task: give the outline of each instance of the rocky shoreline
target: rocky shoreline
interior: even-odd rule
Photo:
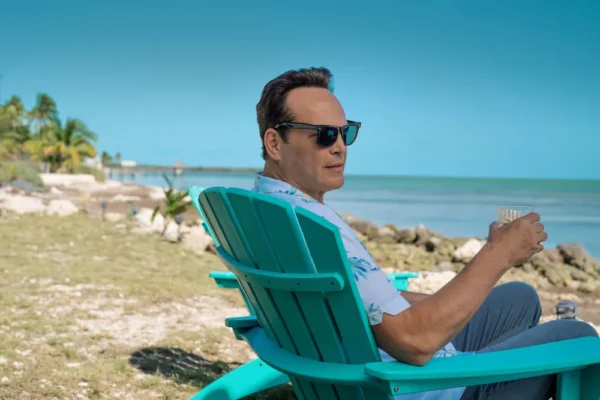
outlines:
[[[344,218],[365,243],[367,248],[381,267],[390,271],[431,271],[438,272],[449,271],[458,272],[471,260],[486,242],[479,238],[448,237],[429,230],[423,226],[412,228],[402,228],[389,224],[380,228],[368,221],[360,220],[350,215],[343,215]],[[539,289],[547,289],[551,287],[565,288],[584,293],[600,294],[600,263],[587,253],[580,244],[562,244],[553,249],[546,249],[521,266],[512,269],[503,277],[503,281],[517,280],[526,282]]]
[[[92,175],[39,174],[47,190],[29,190],[18,185],[0,187],[0,212],[10,211],[15,214],[35,213],[50,215],[66,216],[81,212],[93,217],[101,217],[115,223],[126,217],[137,222],[138,226],[135,231],[139,233],[161,233],[164,226],[164,219],[159,215],[151,222],[152,210],[164,201],[165,195],[162,188],[122,182],[108,179],[99,183]],[[403,228],[390,224],[380,227],[368,221],[359,219],[351,215],[341,215],[359,236],[380,266],[387,271],[400,271],[459,272],[486,243],[482,238],[450,237],[429,230],[425,227]],[[523,265],[512,269],[503,277],[503,281],[517,280],[526,282],[538,289],[558,288],[588,294],[600,295],[600,262],[589,255],[580,244],[562,244],[553,249],[546,249]],[[180,241],[200,252],[214,250],[211,239],[203,230],[196,211],[190,206],[180,225],[170,221],[165,232],[165,239],[173,241]]]

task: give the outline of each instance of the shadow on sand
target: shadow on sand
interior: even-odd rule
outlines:
[[[234,362],[230,363],[219,360],[209,360],[197,355],[178,348],[156,347],[147,347],[134,352],[129,358],[129,363],[134,367],[145,373],[152,375],[161,375],[178,383],[192,385],[201,388],[209,384],[223,375],[242,364]],[[290,385],[284,385],[260,393],[243,399],[249,400],[291,400],[296,398]]]

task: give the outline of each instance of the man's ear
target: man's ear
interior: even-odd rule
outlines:
[[[282,138],[279,134],[275,129],[270,128],[266,130],[263,141],[266,152],[270,158],[276,161],[279,161],[281,157],[281,146],[283,142]]]

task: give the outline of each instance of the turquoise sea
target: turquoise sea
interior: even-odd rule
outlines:
[[[325,196],[325,201],[338,212],[349,213],[361,219],[368,219],[379,225],[393,223],[401,227],[410,227],[422,224],[431,230],[450,236],[473,236],[486,237],[489,224],[497,217],[497,207],[501,205],[521,205],[532,206],[540,214],[549,236],[546,247],[552,247],[560,243],[581,243],[593,257],[600,258],[600,181],[568,181],[496,179],[432,178],[385,176],[355,176],[348,175],[344,187]],[[193,184],[205,187],[216,186],[231,186],[250,189],[254,181],[254,173],[189,173],[174,181],[177,187],[184,189]],[[158,186],[165,184],[160,174],[141,174],[133,182]]]

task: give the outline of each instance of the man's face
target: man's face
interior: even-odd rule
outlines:
[[[281,143],[279,164],[282,171],[287,180],[305,192],[313,196],[340,188],[344,183],[344,170],[347,152],[342,136],[338,135],[337,141],[331,146],[326,148],[320,147],[317,143],[316,131],[301,129],[288,128],[289,136],[288,143]],[[320,125],[342,126],[348,124],[343,108],[337,99],[330,91],[320,88],[297,88],[288,93],[287,100],[287,106],[295,117],[293,121],[284,121]]]

